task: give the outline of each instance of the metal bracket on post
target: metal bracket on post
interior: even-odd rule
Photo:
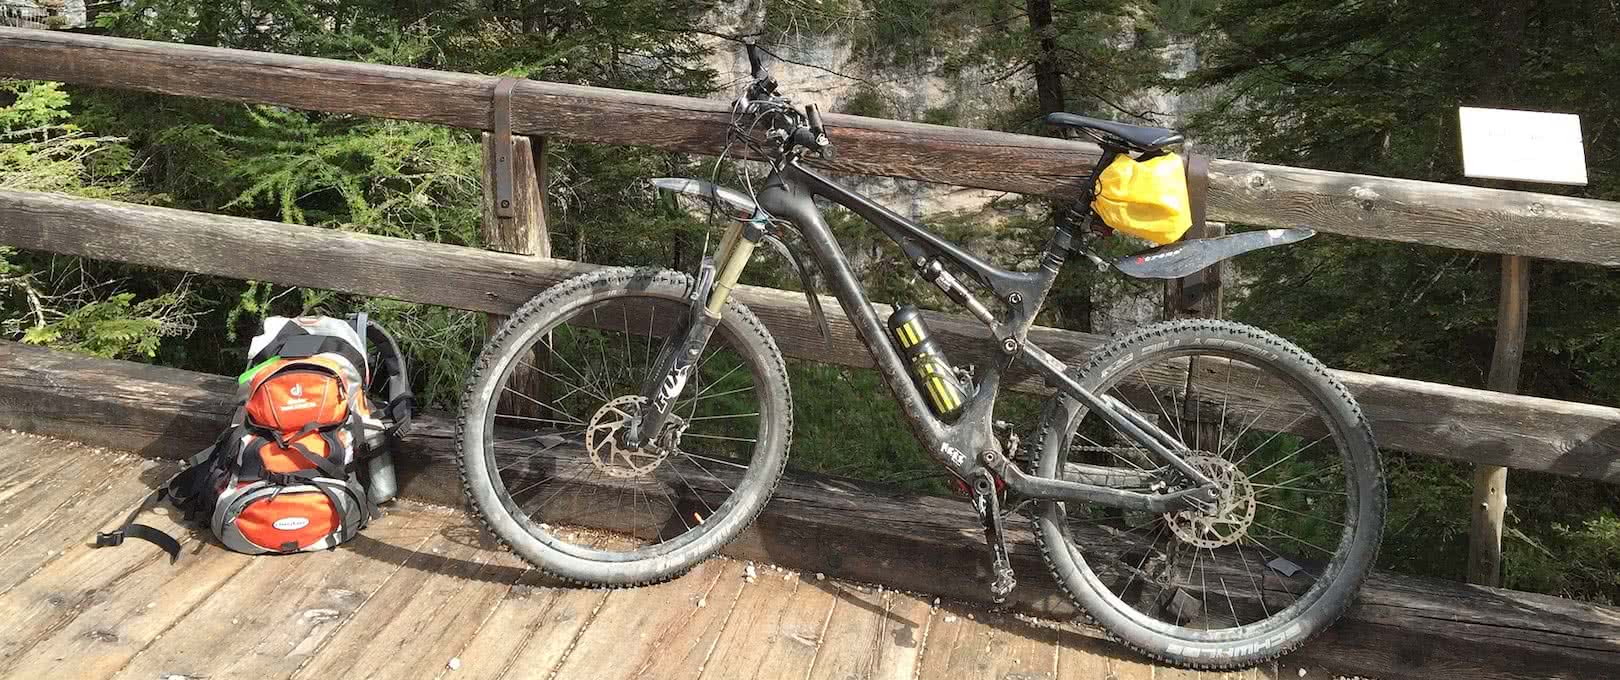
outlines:
[[[494,200],[495,212],[498,217],[509,218],[515,217],[513,198],[514,177],[513,168],[513,149],[511,129],[511,102],[513,90],[520,79],[502,78],[497,84],[493,95],[492,116],[493,143],[495,150],[495,193]]]

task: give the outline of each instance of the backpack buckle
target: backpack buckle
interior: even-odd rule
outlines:
[[[96,536],[95,548],[120,546],[124,542],[125,536],[125,532],[121,530],[110,532],[98,532]]]

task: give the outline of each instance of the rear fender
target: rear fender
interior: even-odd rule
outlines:
[[[1246,232],[1213,238],[1186,240],[1119,258],[1112,264],[1121,272],[1136,278],[1171,279],[1186,277],[1218,262],[1255,250],[1298,242],[1311,237],[1316,232],[1307,228],[1274,229]]]

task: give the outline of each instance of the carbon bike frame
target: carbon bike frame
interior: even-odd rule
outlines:
[[[807,168],[793,156],[776,162],[757,195],[760,207],[771,216],[787,220],[800,230],[831,290],[852,322],[917,436],[932,457],[961,479],[971,482],[984,479],[987,468],[1011,490],[1027,498],[1086,503],[1159,513],[1213,507],[1216,485],[1182,458],[1183,445],[1138,413],[1107,396],[1094,394],[1065,372],[1065,363],[1028,341],[1027,334],[1070,249],[1073,236],[1065,225],[1056,226],[1034,272],[1001,270],[917,224]],[[1006,361],[990,363],[979,386],[954,424],[942,421],[929,409],[850,266],[849,261],[813,201],[818,196],[850,209],[892,239],[914,266],[990,329],[990,354]],[[1193,482],[1193,487],[1169,493],[1148,493],[1026,475],[1002,453],[993,432],[993,409],[1003,369],[1020,359],[1063,393],[1070,396]],[[995,315],[943,266],[947,263],[971,276],[1003,304],[1003,314]]]

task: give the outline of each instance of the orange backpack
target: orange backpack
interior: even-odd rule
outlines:
[[[167,496],[188,518],[208,521],[215,536],[229,549],[251,554],[300,552],[330,548],[352,539],[377,513],[377,504],[393,496],[391,444],[408,426],[414,406],[402,355],[391,336],[361,315],[346,321],[327,317],[267,318],[264,333],[253,340],[250,368],[239,377],[238,401],[230,425],[211,446],[189,459],[185,468],[142,503],[119,530],[98,534],[97,546],[119,545],[128,536],[158,544],[176,560],[180,543],[163,532],[134,522],[135,516]],[[372,368],[365,348],[369,339],[381,357],[377,362],[386,386],[386,403],[373,403]]]

